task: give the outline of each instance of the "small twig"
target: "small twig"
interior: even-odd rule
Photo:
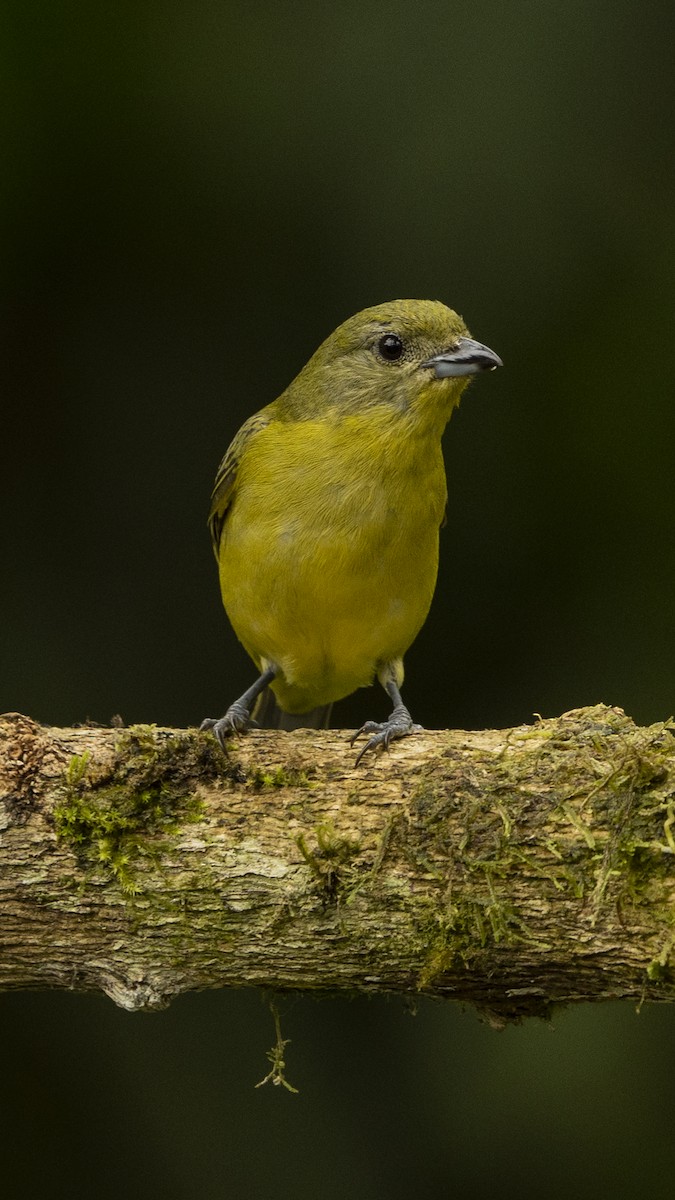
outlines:
[[[255,1085],[257,1089],[270,1082],[276,1086],[282,1086],[291,1093],[298,1094],[298,1089],[292,1086],[285,1077],[285,1069],[284,1048],[290,1043],[290,1039],[283,1039],[280,1024],[280,1015],[277,1003],[273,998],[268,1001],[270,1011],[273,1017],[275,1028],[275,1043],[266,1056],[272,1065],[271,1069],[267,1075]]]

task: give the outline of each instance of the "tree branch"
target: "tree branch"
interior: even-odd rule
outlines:
[[[335,731],[255,732],[233,740],[226,756],[210,734],[148,727],[50,729],[14,713],[0,718],[0,988],[101,989],[126,1009],[161,1006],[186,989],[254,985],[278,989],[420,993],[472,1002],[498,1020],[544,1011],[552,1003],[622,997],[675,1000],[675,739],[668,723],[638,729],[620,709],[596,706],[507,731],[421,733],[355,769],[344,735]]]

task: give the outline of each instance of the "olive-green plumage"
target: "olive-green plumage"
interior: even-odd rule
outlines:
[[[367,309],[345,322],[325,341],[282,395],[246,422],[235,437],[217,473],[209,521],[218,564],[223,602],[236,634],[261,672],[268,675],[218,722],[205,722],[219,737],[246,724],[255,695],[269,682],[281,710],[297,714],[330,703],[369,683],[377,675],[407,719],[405,730],[390,722],[368,726],[373,747],[410,731],[412,723],[397,694],[403,680],[403,656],[426,619],[436,582],[439,532],[446,503],[446,482],[441,447],[442,433],[472,373],[501,364],[495,353],[471,340],[460,316],[437,301],[398,300]]]

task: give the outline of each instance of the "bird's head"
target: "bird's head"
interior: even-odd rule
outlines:
[[[339,326],[322,344],[281,398],[285,408],[295,417],[332,413],[352,413],[368,406],[387,406],[419,418],[425,413],[434,424],[445,425],[472,375],[501,366],[501,360],[492,350],[471,338],[461,316],[438,301],[418,300],[396,300],[363,310]]]

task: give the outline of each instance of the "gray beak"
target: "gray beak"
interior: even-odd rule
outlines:
[[[492,370],[503,365],[502,361],[497,354],[486,346],[468,337],[459,337],[454,347],[423,362],[422,367],[433,368],[438,379],[471,375],[476,374],[484,370]]]

